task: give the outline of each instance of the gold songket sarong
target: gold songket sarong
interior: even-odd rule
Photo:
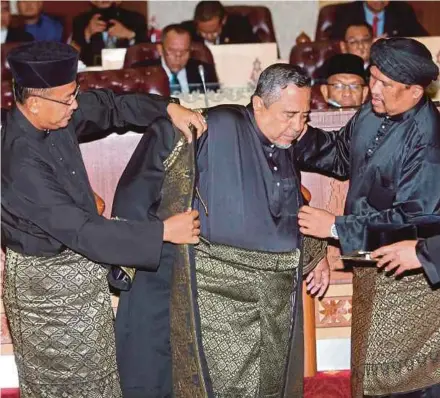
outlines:
[[[122,396],[119,383],[116,361],[113,315],[105,268],[68,249],[53,257],[38,257],[22,255],[8,249],[6,255],[6,271],[4,289],[4,304],[10,326],[19,378],[21,398],[101,398],[114,398]]]
[[[440,289],[431,287],[422,271],[396,279],[392,276],[386,276],[384,272],[378,272],[376,268],[358,267],[354,271],[353,290],[352,353],[352,398],[360,398],[365,395],[385,395],[422,389],[440,382]]]
[[[290,253],[274,253],[251,251],[224,245],[211,244],[203,239],[196,249],[196,270],[203,345],[213,386],[214,396],[219,398],[278,397],[283,395],[286,367],[288,357],[293,316],[292,311],[292,296],[297,287],[300,267],[300,253],[298,249]]]

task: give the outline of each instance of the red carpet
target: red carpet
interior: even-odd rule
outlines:
[[[337,372],[320,372],[315,377],[305,379],[305,391],[304,398],[350,398],[350,375],[349,371],[341,371]],[[19,398],[19,393],[18,389],[2,389],[0,396],[2,398]]]

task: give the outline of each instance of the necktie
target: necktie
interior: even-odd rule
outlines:
[[[170,82],[170,87],[171,93],[176,92],[176,91],[181,92],[181,87],[176,73],[171,73]]]
[[[373,36],[376,37],[378,36],[378,26],[379,18],[376,14],[373,18],[373,27],[372,25],[373,31]]]

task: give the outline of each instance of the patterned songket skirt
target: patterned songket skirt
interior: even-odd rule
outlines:
[[[24,255],[8,250],[6,256],[6,272],[4,290],[4,302],[7,316],[9,321],[20,384],[21,398],[40,397],[55,398],[72,397],[76,398],[121,397],[121,393],[116,363],[113,316],[105,269],[99,265],[69,250],[52,257],[37,257]]]
[[[202,332],[203,345],[216,398],[278,398],[282,396],[289,348],[289,339],[293,317],[291,297],[297,286],[299,268],[300,252],[296,250],[290,253],[270,253],[245,250],[224,245],[208,244],[202,241],[196,248],[196,262],[198,295]]]

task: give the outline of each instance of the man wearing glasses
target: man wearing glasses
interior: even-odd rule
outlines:
[[[363,60],[358,56],[350,54],[338,54],[329,59],[324,66],[326,83],[321,85],[321,92],[325,100],[330,106],[335,108],[350,107],[358,107],[362,105],[367,97],[368,93],[368,87],[366,84],[366,73],[364,69]]]
[[[158,44],[157,48],[161,58],[159,59],[147,60],[136,63],[134,67],[145,66],[160,65],[165,71],[169,79],[171,93],[178,92],[188,93],[197,90],[203,91],[201,76],[200,77],[199,66],[202,65],[206,84],[208,90],[217,90],[219,86],[215,68],[214,65],[191,58],[191,45],[192,41],[190,33],[182,25],[176,24],[166,26],[162,33],[162,43]]]
[[[11,329],[22,397],[120,397],[121,393],[116,365],[112,310],[105,269],[100,263],[116,265],[127,264],[147,270],[157,267],[164,242],[181,243],[197,243],[199,231],[198,213],[193,211],[171,216],[163,221],[156,218],[141,222],[110,220],[99,216],[78,143],[86,135],[117,127],[148,126],[156,119],[169,117],[175,125],[191,138],[189,124],[194,125],[200,134],[207,128],[202,117],[162,97],[145,94],[130,94],[117,96],[109,90],[91,90],[80,95],[76,77],[78,54],[70,45],[54,42],[35,42],[13,49],[7,57],[14,79],[15,107],[10,111],[2,128],[2,244],[6,246],[6,271],[4,289],[4,303]]]
[[[347,53],[356,55],[362,58],[364,62],[364,68],[367,69],[369,65],[370,61],[370,52],[371,46],[373,42],[373,32],[372,28],[368,23],[364,22],[354,24],[350,24],[345,30],[344,39],[340,43],[341,52],[345,54]]]

